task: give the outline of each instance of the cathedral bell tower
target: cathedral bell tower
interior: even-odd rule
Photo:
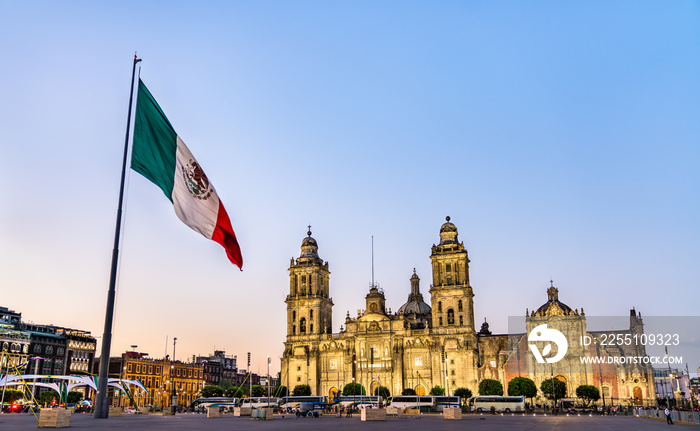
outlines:
[[[287,309],[287,336],[281,366],[285,384],[289,389],[301,384],[309,385],[313,394],[319,394],[321,378],[321,363],[319,359],[319,344],[326,335],[331,333],[332,323],[332,301],[329,296],[329,274],[328,263],[323,261],[318,255],[318,246],[316,240],[312,238],[310,228],[301,244],[301,254],[297,260],[292,257],[289,270],[290,276],[290,289],[286,299]]]
[[[292,257],[289,270],[290,274],[290,292],[286,300],[288,317],[287,318],[287,337],[302,336],[314,336],[324,333],[331,333],[332,323],[332,301],[329,296],[329,275],[328,262],[324,262],[318,255],[318,246],[316,240],[312,238],[309,225],[308,236],[302,240],[300,257],[295,261]]]
[[[469,257],[463,243],[458,242],[458,230],[448,216],[440,231],[440,241],[438,245],[433,245],[431,254],[433,279],[433,283],[430,290],[432,309],[432,327],[439,332],[449,329],[453,332],[473,334],[475,332],[473,306],[473,294],[469,279]]]

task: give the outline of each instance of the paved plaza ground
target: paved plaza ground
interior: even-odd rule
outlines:
[[[568,430],[577,431],[592,430],[637,431],[666,429],[671,426],[664,421],[622,416],[615,417],[563,416],[466,416],[461,420],[445,420],[438,414],[428,414],[415,418],[402,418],[390,417],[384,422],[361,422],[359,415],[349,418],[328,415],[317,418],[297,418],[291,415],[276,415],[273,420],[258,420],[245,417],[234,417],[230,415],[215,419],[205,415],[187,414],[172,416],[150,415],[126,415],[104,419],[94,419],[91,414],[72,414],[70,429],[83,430],[123,429],[132,431],[143,430],[234,430],[274,431],[294,429],[334,431],[374,430],[389,431],[408,431],[413,430],[424,431],[438,429],[447,431],[456,430],[534,430],[541,431]],[[0,430],[24,431],[37,429],[37,421],[32,414],[2,414],[0,418]],[[693,429],[700,430],[700,427],[676,424],[671,429]]]

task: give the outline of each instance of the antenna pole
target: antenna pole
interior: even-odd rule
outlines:
[[[371,273],[372,279],[372,286],[370,287],[374,288],[375,287],[374,272],[374,253],[373,240],[373,236],[371,237],[372,239],[372,275]]]
[[[112,262],[106,309],[104,332],[103,333],[96,401],[94,414],[93,418],[108,418],[109,414],[109,398],[107,397],[108,373],[112,333],[112,329],[116,291],[116,284],[119,256],[119,241],[121,229],[121,222],[124,194],[126,165],[127,161],[129,133],[132,108],[135,71],[137,63],[142,61],[134,54],[132,73],[126,132],[120,187]]]

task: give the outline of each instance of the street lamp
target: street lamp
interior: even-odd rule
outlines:
[[[353,375],[352,379],[353,385],[353,409],[356,401],[355,396],[356,398],[356,392],[355,375],[357,367],[357,363],[356,356],[355,352],[353,352]]]
[[[550,381],[554,399],[554,403],[552,413],[555,414],[556,410],[556,392],[554,379],[553,374],[553,364],[551,364],[551,379]]]
[[[356,390],[355,381],[355,377],[352,378],[353,388],[353,405],[352,407],[354,408],[356,401]]]
[[[603,403],[603,415],[605,415],[606,406],[605,403],[605,393],[602,382],[602,372],[600,376],[599,375],[601,391]]]
[[[268,405],[268,409],[270,406],[270,368],[271,360],[270,356],[267,356],[267,391]]]
[[[175,359],[176,343],[177,339],[175,336],[173,339],[173,355],[171,367],[171,379],[172,383],[171,392],[171,404],[172,414],[174,415],[176,410],[177,402],[177,396],[175,386],[175,378],[174,380],[175,374],[174,367]]]

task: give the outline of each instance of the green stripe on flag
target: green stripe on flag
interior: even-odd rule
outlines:
[[[174,185],[174,180],[176,163],[177,135],[167,118],[158,104],[141,80],[139,80],[139,85],[135,121],[131,167],[161,188],[172,203],[172,192]]]

